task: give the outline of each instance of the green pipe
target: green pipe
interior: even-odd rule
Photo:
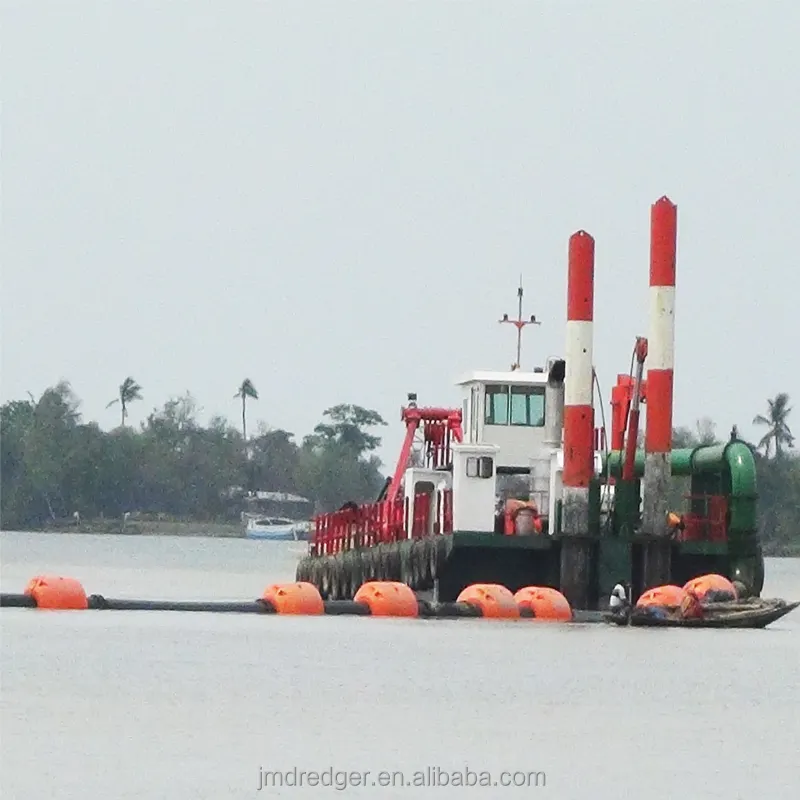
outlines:
[[[726,489],[729,482],[729,504],[730,514],[729,535],[734,550],[740,551],[731,555],[748,554],[757,546],[756,479],[756,466],[752,452],[747,445],[737,440],[723,444],[671,450],[671,473],[676,476],[688,476],[701,473],[722,472],[725,477]],[[624,455],[621,451],[612,451],[603,464],[603,471],[609,470],[612,476],[620,477]],[[636,477],[642,477],[644,473],[645,453],[642,449],[636,451],[634,468]]]
[[[672,449],[670,456],[671,472],[673,476],[687,476],[699,473],[720,471],[726,462],[732,471],[739,471],[750,474],[750,478],[755,482],[755,464],[752,453],[747,445],[738,441],[715,445],[703,445],[691,448]],[[611,450],[603,464],[603,472],[609,469],[612,476],[621,478],[622,464],[625,452]],[[637,450],[635,454],[634,469],[636,478],[644,475],[645,458],[645,450]]]
[[[671,473],[676,476],[688,475],[692,474],[692,456],[698,448],[683,448],[671,451]],[[608,469],[613,477],[621,477],[624,458],[624,452],[618,451],[611,451],[604,462],[603,467],[603,473]],[[640,478],[644,475],[645,450],[637,450],[635,454],[634,469],[635,476]]]
[[[752,451],[742,442],[730,442],[724,449],[724,456],[730,472],[731,485],[730,496],[730,510],[731,518],[729,531],[736,533],[744,539],[753,538],[753,544],[757,544],[757,517],[756,466]]]

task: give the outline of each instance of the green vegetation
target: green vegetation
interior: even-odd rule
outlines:
[[[77,399],[66,381],[49,388],[38,398],[8,402],[0,410],[0,509],[3,529],[23,529],[63,523],[78,513],[82,520],[121,519],[129,512],[200,522],[237,521],[241,507],[232,496],[232,488],[289,492],[310,498],[319,512],[335,509],[348,501],[375,501],[385,482],[381,463],[375,453],[382,440],[372,431],[386,424],[378,413],[356,405],[342,404],[326,410],[320,423],[298,445],[289,431],[260,427],[255,435],[247,436],[247,403],[259,398],[251,380],[245,378],[234,396],[242,402],[241,432],[222,417],[214,417],[205,428],[197,422],[197,406],[190,394],[169,400],[161,409],[152,412],[138,430],[126,424],[129,403],[142,399],[142,389],[131,376],[124,380],[110,405],[120,403],[120,426],[108,433],[81,418]],[[759,510],[765,553],[773,555],[800,554],[800,457],[792,450],[794,439],[787,421],[791,411],[786,393],[767,401],[766,413],[753,420],[766,430],[758,445],[750,445],[757,458]],[[713,422],[703,418],[693,429],[675,428],[674,447],[720,442]]]
[[[246,408],[246,403],[247,399],[257,400],[259,396],[257,391],[254,385],[250,379],[246,377],[243,381],[234,397],[242,400],[242,434],[244,442],[247,443]]]
[[[107,409],[119,402],[121,409],[121,425],[124,425],[128,414],[127,409],[128,405],[133,401],[142,399],[141,388],[132,377],[127,377],[118,388],[118,396],[107,404]]]
[[[118,401],[123,409],[120,426],[108,433],[81,418],[77,399],[66,381],[46,390],[39,399],[9,402],[0,409],[2,455],[0,481],[2,528],[26,529],[72,521],[77,511],[83,521],[104,518],[121,519],[128,511],[198,521],[238,520],[241,509],[231,488],[298,493],[312,500],[319,511],[331,510],[350,500],[358,502],[375,500],[384,484],[380,460],[373,454],[381,439],[368,431],[385,423],[377,413],[354,405],[338,405],[324,412],[322,422],[298,446],[291,432],[263,427],[246,441],[246,400],[258,398],[253,383],[245,379],[236,395],[242,399],[242,433],[217,416],[205,428],[197,422],[197,406],[190,394],[169,400],[160,410],[153,411],[137,431],[125,424],[127,405],[141,397],[141,387],[130,377],[119,388]]]

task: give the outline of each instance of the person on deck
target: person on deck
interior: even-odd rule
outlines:
[[[702,603],[700,599],[692,589],[686,591],[686,596],[681,603],[679,610],[680,617],[683,619],[701,619],[704,615],[704,611]]]
[[[673,538],[680,538],[681,534],[685,531],[686,527],[685,521],[682,515],[679,515],[673,512],[669,512],[667,519],[667,524]]]
[[[505,503],[504,534],[510,536],[519,535],[542,534],[543,525],[537,505],[529,500],[521,500],[514,498],[509,498]]]
[[[621,583],[617,583],[613,589],[609,601],[609,610],[614,616],[624,617],[629,614],[631,608],[628,593],[625,586]]]

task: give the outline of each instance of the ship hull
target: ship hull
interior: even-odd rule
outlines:
[[[327,600],[351,599],[362,584],[372,580],[400,581],[418,592],[430,592],[439,602],[454,602],[464,588],[475,583],[498,583],[515,592],[527,586],[548,586],[563,591],[561,568],[564,545],[573,546],[576,538],[542,535],[508,536],[476,531],[458,531],[453,533],[405,540],[346,550],[337,554],[306,555],[298,564],[296,579],[313,583]],[[632,585],[635,600],[644,590],[643,564],[649,539],[640,536],[629,540],[585,536],[579,543],[588,555],[584,577],[586,586],[581,603],[569,597],[573,609],[602,611],[615,584],[625,580]],[[692,543],[672,542],[671,547],[671,582],[681,585],[695,577],[713,572],[726,575],[732,572],[732,563],[725,543]]]

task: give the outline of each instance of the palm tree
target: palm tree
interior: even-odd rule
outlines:
[[[129,376],[120,385],[118,391],[118,397],[108,403],[106,407],[108,408],[117,403],[121,404],[121,425],[124,426],[127,415],[127,407],[133,401],[142,399],[141,391],[141,387],[133,378]]]
[[[242,404],[242,417],[243,439],[247,443],[246,422],[246,402],[248,398],[258,400],[258,393],[254,385],[250,379],[246,377],[243,381],[234,397],[241,398]]]
[[[763,447],[766,456],[769,457],[770,444],[774,442],[775,456],[780,458],[784,447],[791,448],[794,443],[794,438],[787,423],[788,414],[793,410],[789,407],[789,395],[783,391],[771,399],[767,399],[768,409],[767,415],[757,415],[753,420],[753,424],[764,426],[768,428],[758,445],[759,449]]]

